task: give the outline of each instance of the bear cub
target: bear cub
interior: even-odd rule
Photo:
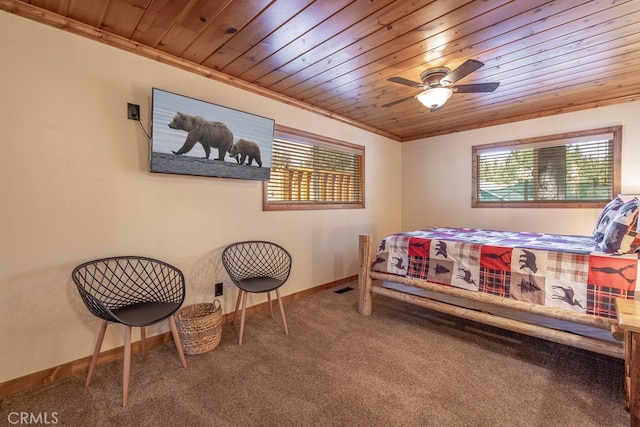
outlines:
[[[229,155],[234,158],[235,158],[238,164],[244,164],[246,158],[248,158],[247,165],[251,165],[254,159],[260,168],[262,165],[260,150],[259,146],[254,142],[243,139],[239,139],[238,141],[229,148]]]

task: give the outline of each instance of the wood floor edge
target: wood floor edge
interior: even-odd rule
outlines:
[[[0,383],[0,398],[24,391],[88,370],[91,359],[91,355],[79,359]],[[285,305],[289,303],[314,294],[355,281],[358,277],[354,275],[282,297]],[[124,348],[121,346],[100,353],[97,363],[98,366],[123,358]],[[172,341],[171,331],[147,338],[147,350]],[[247,313],[248,315],[268,309],[265,303],[248,308]],[[133,343],[132,353],[140,353],[140,341]],[[225,323],[233,320],[233,313],[226,313],[222,319]]]

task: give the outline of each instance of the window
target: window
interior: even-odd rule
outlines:
[[[263,196],[263,210],[339,209],[344,208],[364,208],[364,147],[277,125],[275,130],[271,173],[269,181],[264,183]]]
[[[476,146],[472,147],[473,192],[472,199],[472,207],[569,207],[592,208],[601,207],[616,196],[620,191],[621,126],[541,137]]]

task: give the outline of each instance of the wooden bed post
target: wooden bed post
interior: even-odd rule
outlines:
[[[359,234],[359,255],[360,267],[358,281],[358,292],[359,296],[358,307],[358,313],[365,315],[370,315],[372,311],[372,294],[371,290],[372,284],[372,280],[370,276],[370,270],[372,263],[372,255],[370,247],[371,243],[371,235],[367,234]]]

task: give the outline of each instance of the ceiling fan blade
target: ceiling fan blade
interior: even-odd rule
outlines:
[[[415,95],[413,96],[412,96],[400,99],[387,104],[382,105],[381,107],[390,107],[403,102],[407,101],[416,97],[416,95]]]
[[[454,84],[454,83],[480,68],[484,65],[482,62],[473,59],[469,59],[462,64],[457,68],[440,80],[443,83]]]
[[[455,93],[469,93],[488,92],[492,92],[496,90],[500,84],[499,82],[495,82],[491,83],[485,83],[475,84],[459,85],[452,87]]]
[[[416,88],[423,89],[425,88],[423,84],[415,82],[405,79],[401,77],[392,77],[388,79],[388,81]]]

